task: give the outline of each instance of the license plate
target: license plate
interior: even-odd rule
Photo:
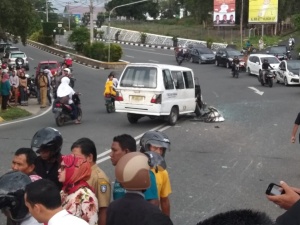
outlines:
[[[135,102],[143,101],[144,97],[145,96],[131,96],[131,100]]]
[[[62,110],[62,108],[54,108],[54,111],[59,112],[63,111]]]

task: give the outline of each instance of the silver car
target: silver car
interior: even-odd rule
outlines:
[[[25,53],[20,51],[9,51],[11,52],[6,52],[6,53],[2,60],[3,63],[7,63],[9,66],[12,65],[16,66],[16,59],[18,58],[22,58],[24,63],[23,62],[23,67],[27,70],[29,70],[29,62],[27,57]]]

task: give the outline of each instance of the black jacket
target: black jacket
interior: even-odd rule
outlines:
[[[276,219],[276,225],[299,225],[300,223],[300,200],[299,200],[289,209],[283,214]]]

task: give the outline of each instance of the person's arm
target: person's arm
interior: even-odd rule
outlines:
[[[300,200],[300,195],[296,192],[289,186],[284,182],[282,181],[280,181],[280,186],[283,188],[284,192],[283,194],[279,195],[267,195],[267,198],[271,201],[278,205],[282,208],[287,210],[293,206],[296,202]]]
[[[291,139],[291,143],[295,143],[296,137],[295,138],[299,125],[298,124],[294,124],[294,126],[292,132]]]
[[[161,209],[164,214],[170,217],[170,202],[168,197],[163,198],[162,196],[160,199],[160,201]]]
[[[106,225],[106,219],[107,211],[107,207],[101,207],[100,209],[99,207],[98,216],[98,225]]]
[[[16,76],[15,75],[16,83],[15,87],[17,87],[18,89],[19,85],[19,78],[20,77]]]

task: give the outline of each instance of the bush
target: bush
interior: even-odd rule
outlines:
[[[146,43],[147,35],[146,33],[140,33],[140,41],[143,45],[144,44]]]
[[[207,38],[206,43],[207,41],[207,48],[211,49],[211,47],[214,41],[213,38]]]
[[[103,39],[104,33],[104,32],[105,31],[101,30],[98,32],[100,39]]]
[[[104,60],[106,56],[104,55],[106,55],[105,50],[105,44],[102,42],[94,42],[90,47],[90,56],[92,59],[99,60],[103,61]]]
[[[120,45],[113,43],[110,46],[110,62],[117,62],[121,59],[123,52],[123,51]],[[106,45],[104,50],[105,54],[104,59],[103,57],[102,61],[108,61],[108,45]]]
[[[91,56],[91,47],[90,43],[85,43],[87,44],[84,44],[82,51],[83,55],[90,58]]]
[[[57,27],[58,26],[56,22],[45,22],[42,24],[43,28],[43,33],[45,36],[49,36],[53,34],[53,29],[54,31]]]
[[[38,42],[42,43],[46,45],[50,45],[49,46],[54,44],[53,37],[51,36],[47,36],[43,35],[39,37]]]
[[[38,31],[33,33],[29,38],[30,40],[38,42],[39,39],[42,35],[43,37],[43,31],[41,30]]]

